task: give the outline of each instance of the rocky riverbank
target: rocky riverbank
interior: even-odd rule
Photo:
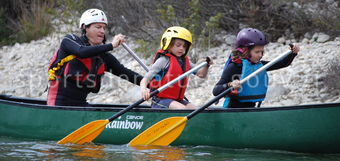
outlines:
[[[301,51],[290,67],[275,71],[269,73],[270,81],[269,89],[266,100],[263,102],[263,106],[271,106],[292,105],[335,102],[340,102],[340,37],[330,40],[329,36],[321,33],[318,33],[311,36],[306,35],[302,41],[288,40],[284,38],[280,38],[277,42],[273,42],[266,46],[264,60],[271,60],[287,50],[289,42],[295,42],[301,46]],[[46,99],[47,75],[47,68],[53,53],[57,50],[63,35],[57,34],[53,34],[40,40],[29,42],[31,43],[16,44],[12,46],[5,46],[0,49],[0,94],[5,94],[23,97],[41,98]],[[231,49],[235,36],[221,34],[219,41],[223,42],[220,46],[212,48],[204,52],[199,52],[198,57],[202,57],[209,56],[213,57],[215,63],[209,70],[209,76],[205,79],[200,79],[190,75],[190,83],[186,95],[191,101],[198,105],[202,105],[212,98],[212,89],[220,77],[223,67]],[[105,74],[102,85],[101,91],[97,94],[90,94],[88,98],[89,102],[94,103],[132,103],[140,98],[139,87],[110,74]],[[144,75],[145,71],[128,53],[122,46],[113,50],[112,54],[118,58],[125,66]],[[126,43],[133,49],[137,47],[132,40]],[[152,59],[143,60],[149,66]],[[222,104],[223,100],[220,101],[218,105]]]

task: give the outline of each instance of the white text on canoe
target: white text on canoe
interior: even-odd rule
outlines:
[[[134,129],[138,130],[142,128],[143,124],[143,116],[127,115],[125,119],[126,120],[121,120],[121,117],[118,118],[118,120],[115,120],[106,125],[106,128],[121,129]]]

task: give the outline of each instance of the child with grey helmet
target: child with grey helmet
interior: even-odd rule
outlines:
[[[267,69],[266,71],[260,73],[256,76],[240,86],[240,80],[244,78],[263,66],[270,61],[261,60],[264,54],[264,47],[268,42],[265,37],[265,36],[260,30],[253,28],[244,28],[237,34],[236,43],[236,47],[232,52],[224,68],[222,75],[220,79],[216,84],[213,90],[213,95],[217,96],[225,90],[231,87],[234,89],[225,99],[223,106],[225,108],[233,108],[256,107],[260,107],[261,103],[265,98],[267,90],[268,84],[268,80],[267,71],[275,70],[286,67],[290,65],[300,49],[299,46],[295,45],[291,47],[292,53],[283,59]]]

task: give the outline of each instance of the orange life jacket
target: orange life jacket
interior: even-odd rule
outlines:
[[[49,68],[48,67],[49,79],[51,81],[58,81],[58,79],[65,78],[79,82],[81,85],[85,85],[88,88],[93,90],[91,92],[95,93],[99,91],[100,85],[100,77],[104,74],[105,68],[104,62],[100,56],[98,56],[87,58],[78,58],[74,55],[70,55],[61,60],[57,60],[58,50],[54,55],[54,56],[51,61]]]
[[[162,86],[181,75],[189,70],[190,70],[190,64],[189,60],[187,56],[185,56],[185,61],[184,68],[183,70],[177,59],[177,57],[167,52],[162,51],[158,51],[157,54],[162,54],[170,58],[170,63],[167,71],[163,78],[159,81],[158,81],[154,79],[150,82],[150,88],[152,89],[156,89]],[[185,91],[187,87],[188,82],[188,78],[187,77],[183,79],[182,79],[158,94],[157,93],[157,97],[162,98],[167,98],[177,100],[183,100]]]

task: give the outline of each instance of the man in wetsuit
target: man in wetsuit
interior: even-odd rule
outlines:
[[[79,27],[82,31],[82,35],[79,37],[73,34],[66,35],[62,41],[60,47],[52,59],[49,69],[49,76],[50,84],[48,94],[47,105],[56,106],[54,105],[67,106],[89,106],[86,100],[87,95],[91,92],[96,94],[100,88],[101,77],[104,73],[104,71],[111,73],[138,85],[143,77],[137,73],[123,66],[113,55],[108,52],[119,46],[123,42],[125,37],[121,34],[115,35],[111,43],[105,44],[105,31],[108,24],[107,18],[104,12],[98,9],[89,9],[82,14]]]

